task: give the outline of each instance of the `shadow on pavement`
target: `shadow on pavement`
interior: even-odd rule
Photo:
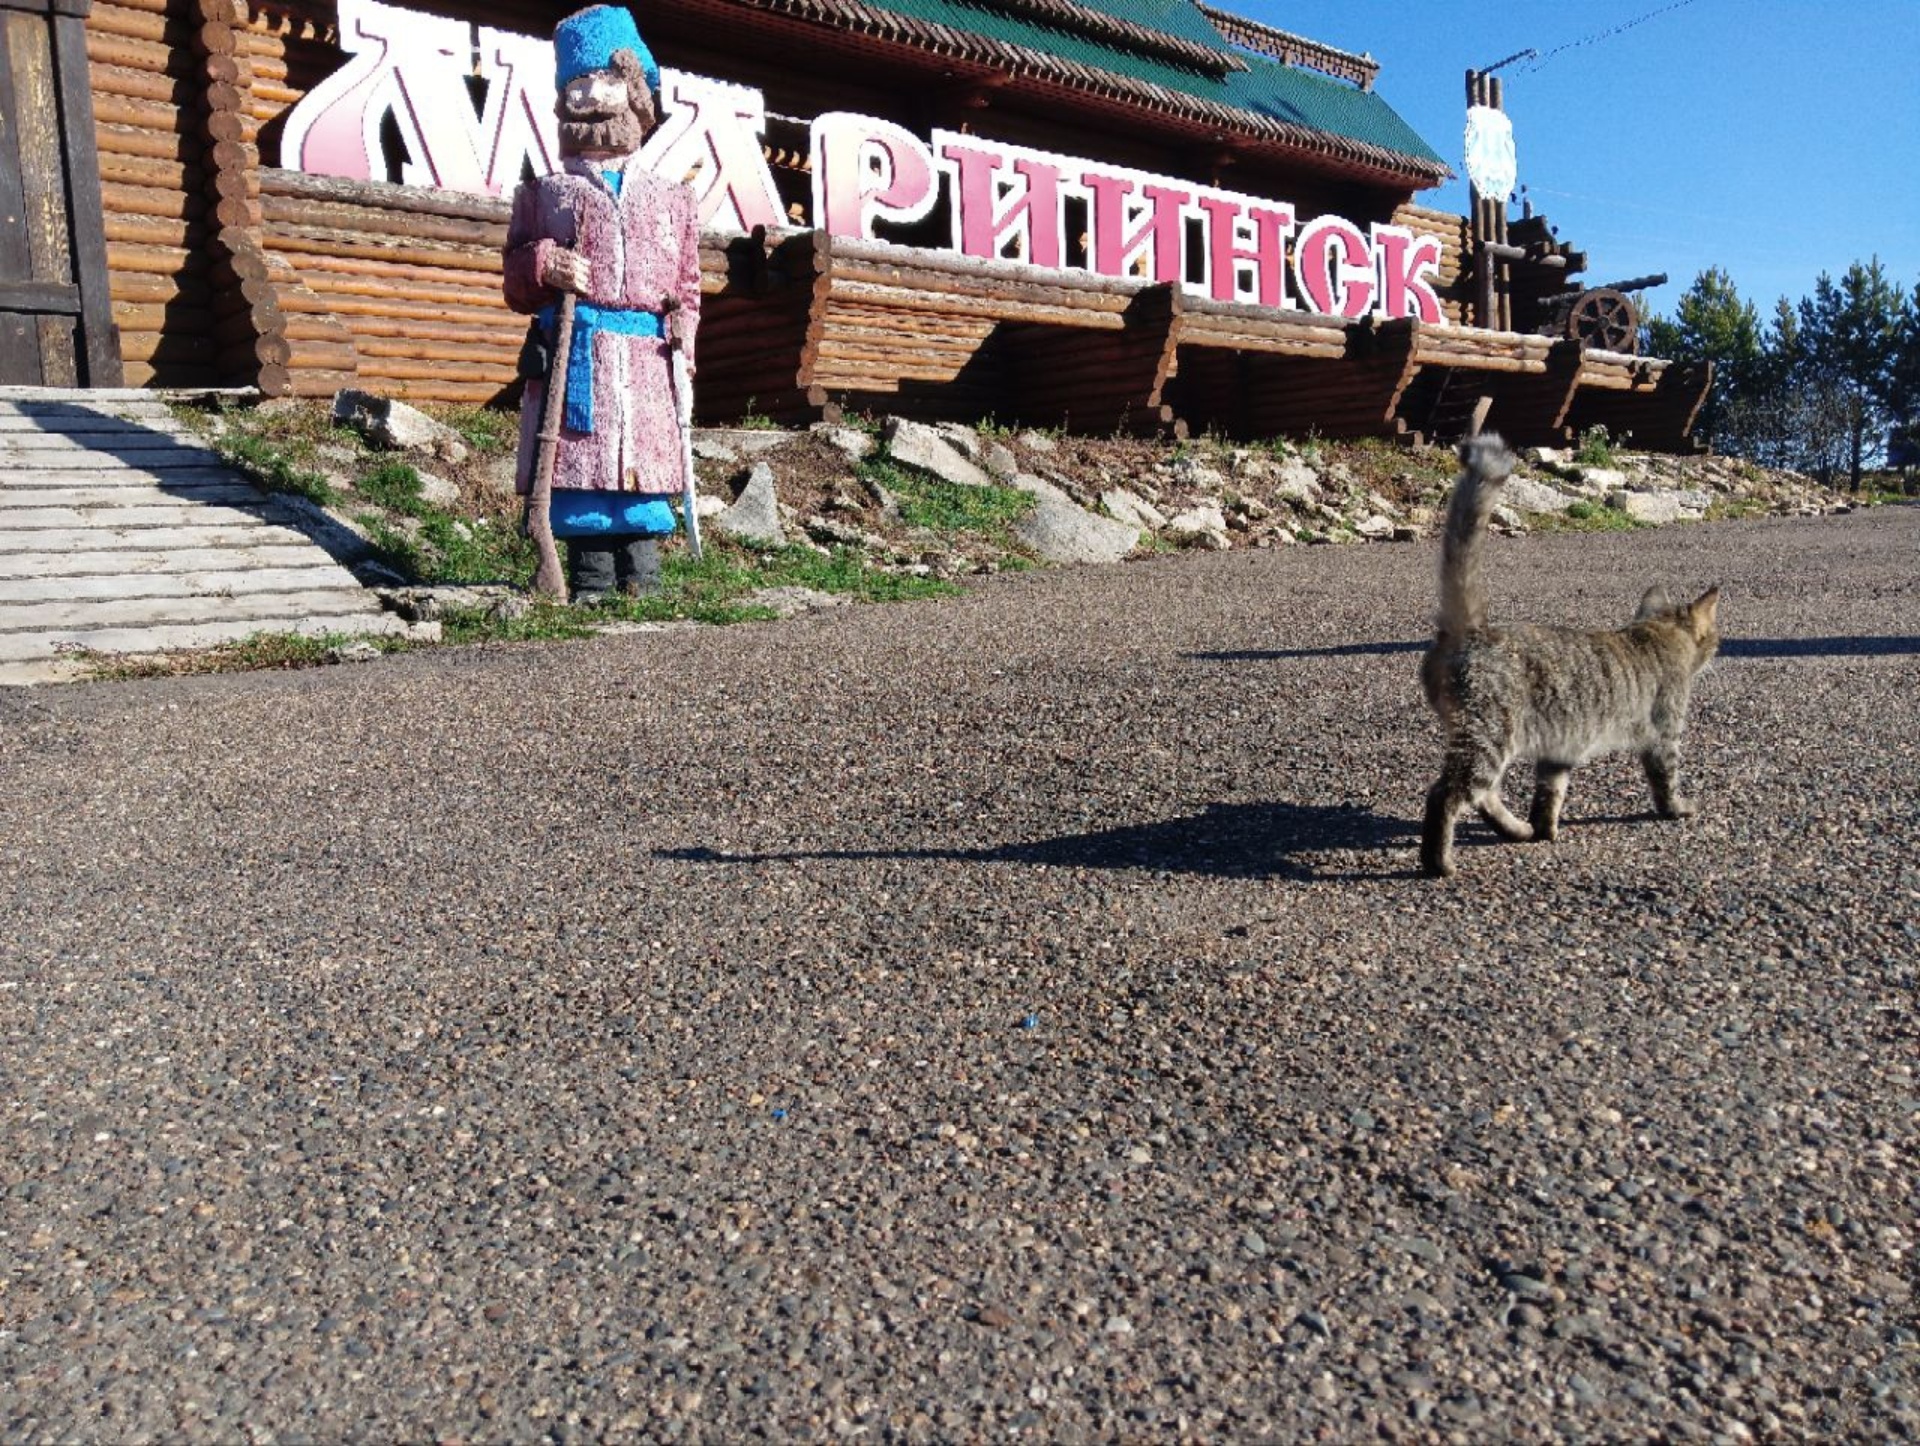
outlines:
[[[1736,638],[1723,640],[1718,653],[1723,658],[1760,658],[1900,656],[1920,654],[1920,637],[1892,636],[1769,638]],[[1323,657],[1355,657],[1424,652],[1428,642],[1359,643],[1322,648],[1224,651],[1183,654],[1188,661],[1247,662],[1276,661]]]
[[[1311,856],[1331,851],[1379,852],[1410,844],[1417,834],[1413,823],[1354,807],[1269,803],[1210,806],[1201,814],[1158,822],[977,849],[827,849],[732,854],[704,847],[657,850],[656,857],[685,862],[739,865],[802,860],[935,860],[1180,873],[1226,878],[1312,880],[1318,877]]]

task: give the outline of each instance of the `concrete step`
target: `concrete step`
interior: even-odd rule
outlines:
[[[295,522],[292,502],[265,494],[182,427],[162,401],[146,393],[61,392],[0,388],[0,684],[56,681],[86,674],[85,657],[211,648],[261,634],[437,637],[437,624],[413,625],[381,608],[380,600]]]

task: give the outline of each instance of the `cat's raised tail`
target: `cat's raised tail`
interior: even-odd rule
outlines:
[[[1487,625],[1487,596],[1481,567],[1486,526],[1502,487],[1517,463],[1500,436],[1489,433],[1468,438],[1458,446],[1463,469],[1454,487],[1447,514],[1442,543],[1437,634],[1441,640],[1458,639]]]

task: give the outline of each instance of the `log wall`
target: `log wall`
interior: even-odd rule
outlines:
[[[126,0],[95,4],[85,23],[92,84],[112,310],[120,335],[124,379],[132,386],[201,386],[222,380],[216,338],[215,287],[209,242],[215,232],[217,203],[209,194],[216,145],[207,99],[226,99],[217,36],[202,37],[203,22],[196,0]]]
[[[1521,439],[1557,440],[1597,420],[1652,445],[1679,445],[1705,392],[1695,373],[1465,324],[1482,313],[1469,220],[1408,202],[1391,219],[1443,242],[1435,286],[1448,324],[1353,322],[1197,300],[1172,287],[795,232],[705,241],[698,416],[712,423],[756,414],[791,424],[859,408],[1097,430],[1214,428],[1235,434],[1441,435],[1470,414]],[[507,200],[308,176],[278,166],[286,110],[341,63],[330,7],[256,0],[97,0],[88,24],[113,308],[130,383],[168,387],[252,383],[268,394],[323,396],[350,384],[417,401],[490,403],[511,397],[525,322],[504,307],[500,276]]]

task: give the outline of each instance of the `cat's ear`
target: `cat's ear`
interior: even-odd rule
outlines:
[[[1648,588],[1641,600],[1634,616],[1634,622],[1643,622],[1676,610],[1673,600],[1666,587],[1657,584]]]
[[[1705,592],[1688,606],[1687,611],[1695,638],[1700,641],[1717,631],[1717,609],[1721,590],[1716,586]]]

